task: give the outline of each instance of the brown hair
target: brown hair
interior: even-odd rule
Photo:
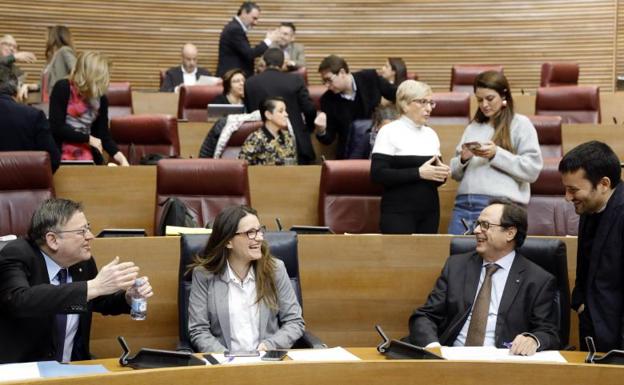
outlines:
[[[59,49],[64,46],[68,46],[74,50],[73,44],[72,37],[70,30],[65,26],[61,25],[56,26],[48,27],[48,35],[46,45],[46,49],[45,54],[47,62],[51,60],[55,52]]]
[[[237,74],[242,74],[244,78],[245,76],[244,72],[240,69],[239,68],[235,68],[228,71],[224,74],[222,78],[223,80],[223,94],[225,95],[229,94],[231,90],[231,86],[232,78]]]
[[[247,206],[240,205],[225,208],[219,213],[215,219],[210,237],[206,246],[201,255],[196,256],[195,262],[189,266],[189,270],[199,266],[216,275],[223,274],[227,268],[227,258],[229,254],[229,250],[226,246],[229,241],[235,236],[238,230],[238,225],[241,219],[250,214],[257,217],[257,211]],[[261,247],[262,258],[251,262],[252,267],[255,274],[256,282],[256,304],[263,300],[267,306],[272,309],[278,309],[277,292],[275,281],[274,271],[276,266],[275,260],[271,255],[266,241],[263,241]]]
[[[401,84],[403,81],[407,80],[407,71],[405,63],[402,58],[398,57],[391,57],[387,59],[390,66],[395,72],[394,84],[397,86]]]
[[[494,128],[494,134],[492,141],[497,145],[515,154],[511,141],[510,129],[514,114],[514,106],[509,84],[505,76],[500,72],[491,70],[480,73],[475,79],[474,86],[475,93],[478,88],[486,88],[496,91],[506,103],[495,116],[492,117],[492,124]],[[483,124],[491,120],[481,112],[478,107],[473,120]]]

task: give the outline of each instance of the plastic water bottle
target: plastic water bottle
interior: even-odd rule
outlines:
[[[138,287],[144,283],[144,278],[139,278],[135,280],[134,285],[132,289],[131,302],[131,311],[130,315],[133,320],[145,320],[147,313],[147,299],[138,292]]]

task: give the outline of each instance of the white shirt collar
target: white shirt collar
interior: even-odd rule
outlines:
[[[509,271],[512,265],[515,258],[516,252],[517,251],[513,250],[512,251],[503,257],[493,263],[497,264],[500,268]],[[490,264],[491,262],[483,260],[483,266]]]
[[[234,17],[236,21],[240,24],[244,32],[247,33],[248,31],[248,29],[238,16],[236,16]]]
[[[405,115],[401,115],[400,120],[405,123],[408,127],[416,129],[420,129],[425,125],[418,124],[416,123],[406,116]]]
[[[44,252],[41,249],[40,251],[44,258],[49,278],[49,282],[51,282],[58,277],[57,276],[57,275],[59,271],[64,268],[59,265],[50,257]]]
[[[239,284],[244,284],[251,281],[255,281],[255,275],[253,267],[250,267],[250,268],[246,276],[243,280],[242,283],[240,280],[229,264],[229,261],[227,261],[227,274],[226,281],[229,282],[233,282]]]
[[[351,76],[352,86],[352,93],[349,95],[342,93],[340,93],[340,96],[345,99],[353,101],[354,99],[355,101],[357,90],[357,86],[354,78],[352,74],[350,73],[348,74]]]
[[[183,75],[196,75],[197,71],[197,67],[195,67],[195,69],[191,72],[187,72],[184,67],[185,66],[181,65],[181,68]]]

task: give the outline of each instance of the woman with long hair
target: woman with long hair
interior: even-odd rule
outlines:
[[[76,56],[73,44],[72,36],[70,31],[66,26],[59,25],[50,27],[49,26],[48,31],[45,54],[47,63],[43,73],[43,82],[45,90],[44,97],[49,97],[55,84],[59,80],[67,77],[71,72],[76,62]]]
[[[450,162],[452,178],[460,182],[448,231],[451,234],[462,234],[468,230],[491,199],[495,197],[503,197],[525,206],[530,202],[530,184],[536,180],[543,166],[543,162],[535,128],[529,119],[525,116],[514,112],[514,104],[509,84],[505,76],[497,71],[486,71],[476,77],[474,85],[475,96],[478,103],[478,108],[472,121],[466,128],[456,149],[455,157]]]
[[[383,77],[391,83],[397,86],[407,79],[407,72],[406,65],[403,59],[398,57],[389,57],[380,72],[382,77]]]
[[[205,249],[192,266],[192,284],[189,299],[189,336],[195,351],[210,352],[289,349],[304,334],[304,322],[300,307],[283,262],[270,254],[268,246],[264,239],[265,226],[261,226],[256,211],[247,206],[233,206],[225,209],[215,217],[213,229]]]
[[[62,160],[92,160],[97,164],[105,163],[102,154],[104,149],[119,165],[128,166],[128,161],[111,137],[108,128],[108,101],[106,94],[109,83],[109,66],[108,59],[96,51],[85,51],[79,55],[74,68],[69,78],[60,80],[55,84],[50,99],[49,115],[50,127],[57,143],[62,152]]]

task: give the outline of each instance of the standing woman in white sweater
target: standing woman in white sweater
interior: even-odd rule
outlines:
[[[535,128],[526,116],[514,112],[513,100],[508,82],[502,73],[495,71],[486,71],[477,76],[474,85],[475,94],[479,107],[471,123],[467,126],[457,147],[455,157],[450,160],[451,177],[460,182],[448,231],[451,234],[462,234],[467,230],[462,220],[469,226],[477,219],[479,214],[493,197],[506,197],[524,206],[528,205],[530,197],[530,184],[537,179],[543,165],[541,153]]]

